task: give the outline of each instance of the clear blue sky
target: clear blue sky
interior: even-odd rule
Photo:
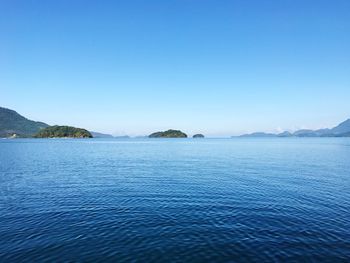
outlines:
[[[350,117],[350,0],[274,0],[244,0],[240,1],[200,0],[87,1],[67,0],[30,1],[0,0],[0,106],[11,108],[31,119],[44,121],[50,124],[67,124],[107,133],[137,135],[170,128],[180,129],[190,134],[198,132],[214,136],[234,135],[246,132],[261,131],[293,130],[300,128],[316,128],[333,126]]]

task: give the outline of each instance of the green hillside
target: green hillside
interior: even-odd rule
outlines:
[[[48,125],[44,123],[40,122],[36,122],[28,119],[22,116],[15,111],[5,108],[0,107],[0,137],[9,137],[15,134],[20,137],[29,137],[37,133],[42,129],[48,127]]]

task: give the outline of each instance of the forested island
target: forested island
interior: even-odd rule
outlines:
[[[55,125],[57,126],[51,126],[43,129],[38,132],[38,133],[34,135],[34,138],[91,138],[93,137],[91,133],[85,129],[77,128],[69,126],[59,126]]]
[[[166,131],[157,132],[153,133],[147,137],[151,138],[187,138],[187,134],[186,134],[179,130],[174,130],[170,129]]]
[[[193,138],[202,138],[206,137],[202,134],[197,134],[193,135]]]

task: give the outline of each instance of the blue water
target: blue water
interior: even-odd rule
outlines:
[[[309,262],[350,262],[350,138],[295,138],[247,139],[77,139],[28,139],[0,140],[0,262],[76,261],[151,262]]]

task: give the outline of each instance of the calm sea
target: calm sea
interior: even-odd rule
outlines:
[[[248,139],[94,139],[30,139],[0,140],[0,262],[110,261],[115,262],[335,262],[350,262],[350,138],[296,138]]]

